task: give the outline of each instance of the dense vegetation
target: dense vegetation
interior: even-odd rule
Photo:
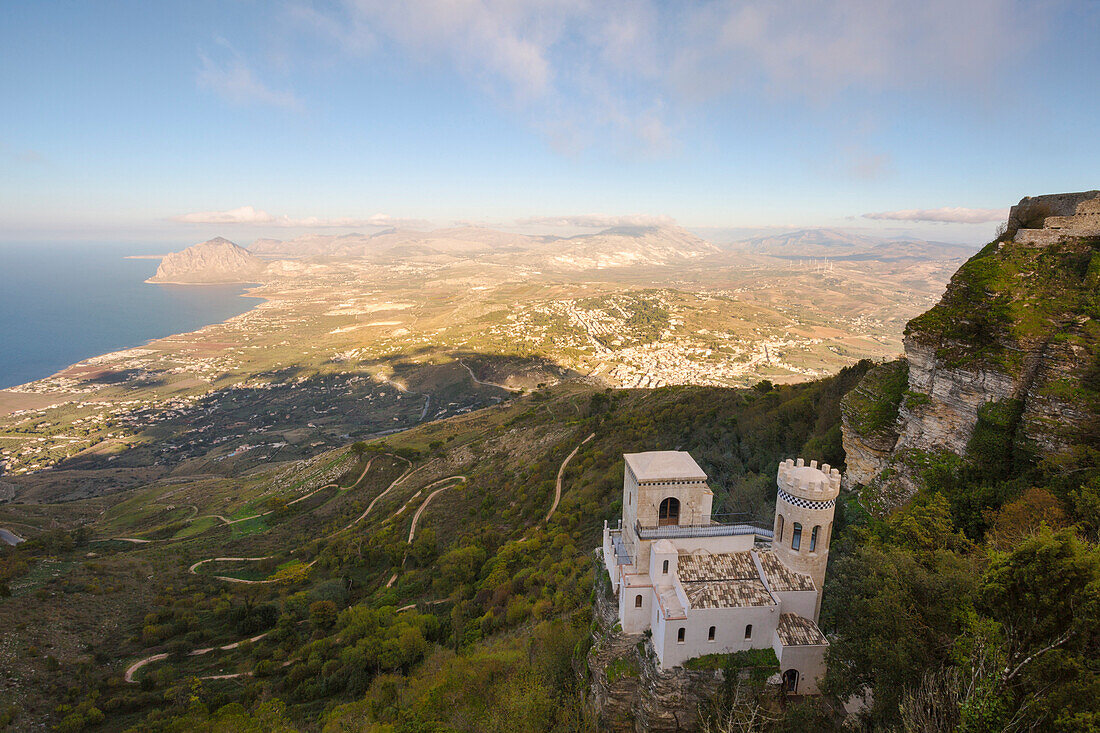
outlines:
[[[776,462],[800,453],[840,462],[839,401],[870,367],[865,363],[817,383],[746,390],[671,388],[652,391],[545,391],[526,396],[473,427],[430,425],[312,462],[322,479],[350,485],[374,456],[382,476],[345,510],[321,491],[315,511],[285,506],[254,521],[194,537],[178,531],[162,546],[95,542],[96,560],[78,561],[90,548],[72,544],[71,534],[27,543],[2,555],[23,604],[60,597],[69,603],[94,602],[147,603],[113,648],[98,648],[78,670],[67,663],[41,669],[38,685],[61,704],[53,715],[63,730],[134,728],[140,730],[234,729],[250,716],[263,721],[263,729],[530,730],[593,728],[592,712],[585,703],[584,657],[591,639],[592,550],[599,544],[603,521],[620,515],[623,451],[689,449],[711,476],[721,507],[771,521]],[[441,462],[468,479],[438,496],[411,545],[406,544],[409,514],[328,536],[401,468],[388,454],[399,454],[419,467]],[[279,575],[281,583],[236,585],[183,571],[188,561],[217,553],[211,542],[231,542],[221,554],[260,555],[286,543],[305,542],[288,557],[216,571],[249,578]],[[543,524],[560,461],[592,431],[567,469],[562,502],[550,522]],[[138,671],[136,685],[121,681],[121,671],[130,662],[161,651],[169,656]],[[29,589],[36,568],[55,561],[67,563],[65,574]],[[192,655],[191,651],[259,636],[231,650]],[[134,577],[147,578],[146,599],[134,594]],[[138,512],[139,496],[119,505]],[[268,507],[273,503],[256,497],[247,506]],[[242,673],[227,679],[197,678]]]
[[[581,391],[569,386],[530,394],[473,422],[434,424],[318,458],[309,469],[346,487],[364,473],[363,496],[320,492],[316,504],[294,507],[255,495],[247,506],[274,507],[270,515],[192,538],[173,514],[165,545],[95,544],[97,558],[88,559],[89,530],[49,533],[0,553],[0,571],[22,612],[60,602],[84,614],[102,603],[142,609],[112,647],[87,648],[78,663],[37,656],[35,685],[56,705],[51,716],[58,730],[229,730],[525,731],[598,729],[586,697],[585,656],[592,638],[593,549],[604,521],[620,516],[623,451],[689,449],[712,478],[718,509],[771,520],[776,462],[798,454],[841,465],[840,401],[872,367],[865,362],[817,383],[741,390],[670,388],[651,391]],[[740,657],[699,662],[727,670],[726,683],[705,713],[710,730],[840,730],[844,716],[838,702],[870,691],[870,706],[858,723],[876,731],[1100,730],[1100,478],[1094,470],[1058,472],[1009,439],[1020,407],[1008,402],[987,406],[965,456],[929,458],[914,502],[888,518],[869,517],[850,496],[839,505],[821,626],[831,639],[826,698],[792,705],[766,684],[767,659]],[[440,494],[412,543],[407,542],[410,504],[428,477],[394,497],[393,515],[337,532],[404,467],[403,461],[467,478]],[[182,570],[217,540],[241,553],[288,550],[260,566],[222,571],[280,579],[271,584],[231,584]],[[882,384],[889,406],[864,405],[884,425],[895,415],[903,381],[894,374]],[[560,462],[577,446],[558,511],[544,523]],[[120,679],[126,664],[156,652],[168,657],[139,671],[134,685]],[[17,704],[0,711],[0,719],[18,727],[25,712]],[[232,650],[194,651],[246,639]],[[249,491],[247,482],[226,490]]]
[[[1095,239],[1072,239],[1044,247],[1021,246],[1006,236],[983,249],[957,272],[940,304],[908,324],[908,336],[935,347],[939,364],[973,373],[980,369],[1010,375],[1020,386],[1017,396],[980,403],[973,432],[961,456],[942,450],[900,450],[882,478],[901,467],[910,472],[918,488],[915,497],[890,516],[871,518],[851,502],[837,509],[843,526],[833,545],[822,618],[823,630],[832,635],[828,688],[841,698],[869,691],[873,700],[865,723],[876,729],[913,731],[1100,730],[1100,467],[1100,275],[1100,247]],[[896,378],[900,365],[875,368],[846,403],[847,415],[868,435],[893,422],[901,398],[910,410],[932,403],[931,396],[900,392]],[[1040,448],[1035,434],[1045,434],[1058,449]]]

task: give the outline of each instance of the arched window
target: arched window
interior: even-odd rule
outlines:
[[[662,567],[662,572],[663,574],[667,574],[669,569],[669,561],[664,559]]]
[[[662,501],[659,507],[659,511],[658,526],[676,525],[679,524],[680,506],[679,500],[673,497],[668,497]]]
[[[793,527],[791,539],[791,548],[796,551],[800,549],[800,545],[802,529],[802,525],[800,523],[796,522]]]
[[[784,691],[790,693],[795,693],[797,690],[799,674],[796,669],[789,669],[783,673],[782,678]]]
[[[751,639],[752,633],[752,624],[747,624],[745,631],[745,640]]]
[[[643,599],[642,595],[638,594],[640,595],[636,595],[635,602],[635,608],[641,608],[643,604]]]
[[[685,643],[685,627],[680,627],[678,631],[677,640],[678,643]]]
[[[780,543],[783,539],[784,523],[784,517],[781,515],[777,515],[776,530],[776,541]]]
[[[708,633],[708,641],[714,641],[716,633],[716,626],[710,626]]]
[[[809,551],[811,552],[815,552],[817,547],[817,543],[819,534],[820,526],[815,526],[812,531],[811,536]]]

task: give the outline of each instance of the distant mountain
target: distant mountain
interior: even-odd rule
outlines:
[[[596,233],[570,237],[534,236],[478,227],[462,227],[423,232],[412,230],[390,229],[371,235],[358,234],[338,235],[308,235],[288,241],[265,239],[257,240],[250,249],[251,253],[268,257],[354,257],[385,261],[419,258],[454,260],[470,259],[507,264],[521,260],[525,265],[557,269],[588,269],[637,265],[662,265],[718,253],[719,249],[702,239],[676,226],[615,227]]]
[[[627,266],[672,264],[720,253],[719,248],[682,228],[670,225],[614,227],[597,233],[546,242],[544,253],[550,264],[579,269],[595,269]]]
[[[956,259],[967,258],[975,253],[979,247],[906,238],[898,239],[885,239],[830,229],[804,229],[790,232],[755,237],[732,243],[725,248],[730,251],[751,254],[761,254],[785,258],[823,258],[892,261],[908,259]]]
[[[182,283],[207,284],[248,282],[255,281],[266,267],[266,263],[243,248],[221,237],[215,238],[192,246],[182,251],[168,254],[162,260],[154,276],[147,281],[151,283]]]

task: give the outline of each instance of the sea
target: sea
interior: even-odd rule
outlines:
[[[261,300],[243,296],[245,285],[180,286],[147,284],[143,281],[156,273],[158,259],[127,259],[131,255],[163,255],[172,249],[163,245],[0,243],[0,389],[47,377],[72,364],[97,355],[141,345],[150,340],[197,329],[248,311]]]

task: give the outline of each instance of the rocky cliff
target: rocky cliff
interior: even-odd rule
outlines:
[[[624,634],[618,629],[615,603],[601,560],[596,569],[596,620],[593,644],[588,655],[591,699],[598,717],[600,730],[621,733],[674,733],[698,730],[700,723],[700,709],[718,693],[724,677],[720,670],[691,670],[680,668],[662,671],[657,667],[655,655],[645,636]]]
[[[1082,446],[1100,445],[1100,228],[1090,229],[1100,194],[1092,192],[1025,199],[1011,213],[1009,231],[965,263],[951,280],[940,303],[908,324],[905,335],[905,360],[874,368],[843,402],[843,440],[848,459],[847,485],[862,486],[867,505],[884,512],[906,501],[923,485],[925,473],[943,462],[996,460],[997,452],[1027,455],[1050,470],[1065,469],[1080,458]],[[1055,217],[1069,207],[1079,214]],[[1024,221],[1040,229],[1018,227]]]
[[[265,262],[221,236],[189,247],[181,252],[170,253],[163,258],[154,276],[147,281],[153,283],[184,283],[205,284],[255,282],[260,278],[266,266]]]

